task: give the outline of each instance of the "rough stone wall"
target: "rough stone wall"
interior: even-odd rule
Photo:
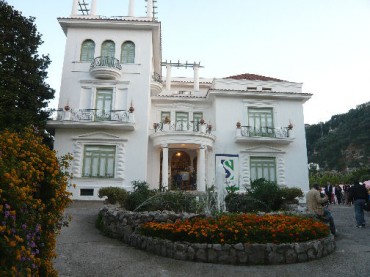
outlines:
[[[132,246],[149,252],[158,255],[179,260],[184,260],[200,262],[227,264],[249,265],[268,264],[284,264],[304,262],[321,258],[332,253],[335,249],[335,241],[332,235],[323,239],[299,243],[268,244],[251,244],[247,243],[229,244],[206,244],[182,242],[174,242],[166,240],[138,235],[135,231],[140,224],[150,221],[165,222],[174,222],[178,219],[190,218],[199,215],[193,214],[177,214],[168,211],[160,212],[136,212],[124,211],[116,207],[110,206],[106,206],[99,213],[102,218],[103,225],[106,232],[109,236],[119,239]]]

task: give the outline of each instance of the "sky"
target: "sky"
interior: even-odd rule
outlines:
[[[313,94],[312,98],[304,104],[304,113],[305,123],[312,124],[328,121],[333,115],[345,113],[363,103],[370,101],[370,0],[180,0],[157,0],[157,17],[162,27],[162,61],[200,62],[203,67],[199,73],[202,78],[219,78],[246,73],[250,73],[273,77],[293,82],[303,83],[303,92]],[[49,54],[52,63],[49,67],[47,83],[56,90],[56,98],[50,104],[50,108],[57,108],[64,54],[65,36],[57,21],[57,17],[70,17],[73,0],[4,0],[27,17],[32,16],[36,18],[35,23],[44,42],[39,49],[39,54]],[[97,0],[97,14],[107,16],[127,16],[129,0]],[[145,16],[145,0],[135,0],[135,16]],[[192,69],[186,70],[173,70],[172,77],[193,77]],[[85,0],[88,4],[92,0]]]

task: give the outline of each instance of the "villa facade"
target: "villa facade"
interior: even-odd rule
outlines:
[[[99,188],[111,186],[132,190],[132,181],[138,180],[148,182],[152,188],[192,190],[205,191],[207,187],[217,183],[227,186],[236,185],[242,192],[254,179],[261,178],[276,181],[280,186],[299,187],[304,191],[308,190],[307,156],[303,112],[303,105],[312,95],[302,92],[302,84],[253,74],[243,74],[221,78],[199,78],[201,65],[197,63],[166,62],[162,60],[161,24],[153,15],[153,0],[148,0],[146,16],[136,17],[133,12],[134,0],[129,0],[128,16],[106,18],[96,14],[96,0],[92,0],[88,8],[77,0],[73,0],[72,14],[68,17],[57,18],[66,36],[66,44],[58,110],[54,119],[48,122],[48,128],[55,130],[55,148],[59,156],[70,152],[75,157],[72,164],[73,182],[77,186],[72,189],[74,199],[97,200]],[[172,77],[173,68],[188,67],[195,73],[193,78]]]

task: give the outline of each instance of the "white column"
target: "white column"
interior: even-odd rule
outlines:
[[[205,146],[203,145],[201,145],[199,151],[198,161],[197,178],[197,190],[200,191],[204,192],[206,187],[205,180],[205,168],[206,170],[205,161]]]
[[[194,91],[199,91],[199,66],[195,64],[194,63],[194,68],[193,66],[194,72]]]
[[[73,0],[73,4],[71,16],[75,16],[78,15],[78,0]]]
[[[96,4],[97,0],[92,0],[91,4],[90,13],[91,16],[95,16],[96,14]]]
[[[129,0],[129,6],[128,10],[129,10],[128,16],[133,17],[134,15],[134,0]]]
[[[153,18],[153,0],[148,0],[147,3],[147,17],[149,18]]]
[[[166,76],[166,90],[170,91],[171,89],[171,66],[172,65],[168,64],[166,66],[167,71]]]
[[[168,145],[166,144],[164,145],[162,145],[162,150],[163,154],[162,161],[162,188],[164,189],[168,189]]]

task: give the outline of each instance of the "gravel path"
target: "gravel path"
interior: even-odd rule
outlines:
[[[73,216],[69,227],[63,228],[57,240],[57,257],[54,264],[60,276],[102,276],[106,277],[115,276],[131,277],[142,276],[148,277],[197,276],[207,277],[250,276],[272,277],[307,276],[311,277],[320,276],[333,276],[337,277],[346,276],[366,277],[370,276],[370,212],[366,212],[367,227],[363,229],[355,228],[354,207],[332,205],[331,208],[338,232],[336,252],[319,260],[299,264],[264,266],[242,266],[222,265],[181,261],[156,256],[128,246],[117,240],[102,236],[94,225],[99,209],[103,206],[103,202],[85,202],[79,201],[74,203],[66,210],[66,214]]]

